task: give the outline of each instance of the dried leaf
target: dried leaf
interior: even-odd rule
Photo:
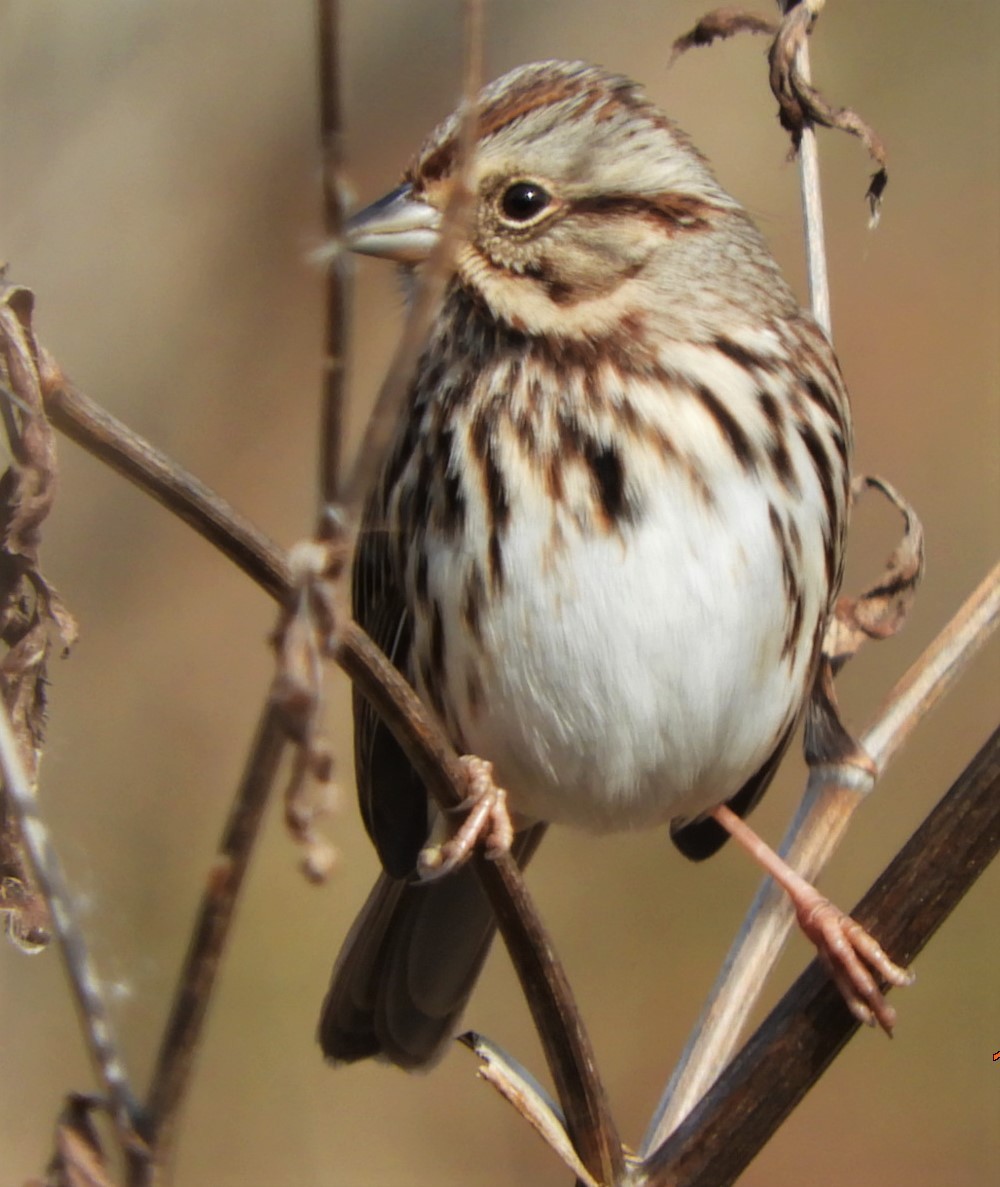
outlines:
[[[769,51],[770,85],[779,106],[779,118],[782,125],[791,135],[794,148],[798,148],[804,129],[813,124],[844,131],[861,139],[878,168],[871,178],[866,195],[869,205],[872,226],[877,223],[882,196],[888,182],[886,167],[887,154],[883,143],[875,131],[851,108],[835,108],[803,77],[796,64],[796,57],[815,21],[817,13],[813,5],[802,3],[790,9],[784,17]]]
[[[878,166],[871,178],[866,194],[870,212],[870,226],[877,223],[883,194],[888,182],[885,147],[875,131],[855,112],[848,108],[835,108],[802,75],[796,64],[796,57],[824,5],[822,0],[791,0],[779,24],[739,7],[718,8],[708,13],[688,32],[675,41],[672,48],[671,65],[677,57],[693,48],[705,46],[740,33],[767,34],[773,37],[768,53],[771,89],[778,103],[780,123],[792,136],[793,151],[797,151],[804,129],[815,124],[847,132],[861,139]]]
[[[886,639],[900,630],[911,607],[924,565],[923,528],[913,509],[889,483],[873,475],[857,476],[852,485],[852,499],[855,503],[869,488],[882,492],[900,513],[904,522],[903,536],[888,558],[885,569],[876,582],[856,597],[840,596],[826,631],[819,669],[806,712],[805,753],[810,766],[835,764],[840,768],[838,783],[867,791],[876,773],[875,765],[844,723],[834,689],[834,676],[868,639]]]
[[[763,34],[774,36],[778,27],[775,22],[738,7],[725,7],[714,10],[702,17],[690,31],[675,40],[672,47],[671,64],[678,57],[694,48],[709,46],[717,40],[727,39],[740,33]]]
[[[13,462],[0,477],[0,640],[7,648],[0,661],[0,693],[7,705],[25,766],[34,781],[45,733],[48,660],[54,645],[64,653],[76,638],[76,624],[58,594],[46,581],[39,567],[41,529],[55,498],[58,478],[55,435],[43,411],[38,347],[32,331],[33,295],[26,289],[5,284],[0,290],[0,409]],[[23,950],[34,951],[44,944],[50,927],[47,908],[34,885],[18,824],[4,801],[0,799],[0,909],[7,914],[7,933]]]
[[[566,1130],[563,1115],[558,1106],[526,1069],[483,1035],[470,1031],[458,1037],[460,1041],[482,1060],[478,1075],[495,1088],[536,1131],[578,1179],[589,1187],[598,1187],[597,1183],[587,1170],[574,1149]]]
[[[883,572],[874,584],[856,597],[840,596],[824,639],[823,650],[836,671],[853,656],[867,639],[884,639],[892,636],[901,628],[910,609],[924,568],[924,537],[922,525],[914,510],[892,485],[877,476],[863,475],[855,478],[852,487],[852,498],[855,503],[869,489],[880,491],[900,513],[904,522],[903,536],[888,558]]]

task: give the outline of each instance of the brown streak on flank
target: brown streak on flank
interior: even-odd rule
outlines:
[[[768,512],[772,530],[775,536],[780,555],[782,570],[782,575],[787,601],[791,603],[800,596],[783,523],[779,514],[773,504],[769,504]]]
[[[442,721],[445,717],[445,710],[440,688],[435,681],[429,664],[426,657],[422,657],[419,664],[421,677],[426,696],[430,703],[432,708]]]
[[[471,666],[466,673],[466,694],[470,715],[474,720],[478,718],[483,699],[483,692],[482,685],[477,672]]]
[[[828,389],[825,388],[811,376],[807,376],[802,382],[802,386],[808,398],[824,412],[834,424],[840,423],[840,415]]]
[[[604,445],[588,437],[583,446],[584,458],[590,472],[600,513],[608,528],[615,526],[622,520],[627,521],[632,518],[632,512],[625,493],[625,471],[621,456],[612,445]]]
[[[788,537],[797,560],[801,563],[803,556],[803,548],[801,534],[794,518],[790,518],[787,525]]]
[[[791,618],[782,644],[781,658],[786,659],[793,665],[797,653],[796,644],[801,630],[804,614],[804,603],[801,590],[797,589],[793,601],[793,608]]]
[[[430,638],[430,670],[437,681],[443,684],[445,679],[445,637],[441,607],[438,601],[434,600],[432,607]]]
[[[546,490],[551,500],[555,503],[561,502],[564,495],[564,489],[562,475],[562,459],[557,451],[551,454],[545,469],[545,482]]]
[[[472,451],[479,463],[482,474],[487,516],[489,522],[488,563],[491,581],[494,591],[502,588],[504,575],[501,541],[500,536],[507,528],[510,518],[510,505],[506,482],[495,457],[495,447],[490,433],[491,409],[487,405],[480,408],[473,420],[469,436]]]
[[[704,385],[693,385],[692,390],[703,406],[713,419],[720,432],[729,445],[744,470],[751,471],[756,467],[755,453],[749,438],[737,420],[713,391]]]
[[[428,561],[426,548],[419,548],[417,552],[417,556],[414,583],[415,600],[422,606],[426,606],[428,602]]]
[[[806,422],[798,425],[798,432],[810,456],[817,479],[823,495],[829,524],[831,529],[840,522],[841,516],[836,493],[834,489],[832,468],[830,459],[819,436],[810,423]]]
[[[799,486],[794,464],[782,437],[776,436],[768,448],[768,458],[775,473],[784,488],[793,494],[798,492]]]
[[[482,643],[481,609],[485,600],[486,591],[481,571],[478,564],[473,563],[465,580],[461,610],[463,621],[473,639],[478,643]]]
[[[782,429],[784,422],[784,415],[780,405],[775,397],[771,392],[763,389],[757,392],[758,403],[768,423],[777,436]]]
[[[774,359],[767,358],[752,351],[729,338],[720,335],[714,341],[714,346],[733,362],[748,372],[756,370],[768,373],[774,372],[778,366]],[[763,406],[764,396],[768,393],[760,392],[759,397]]]

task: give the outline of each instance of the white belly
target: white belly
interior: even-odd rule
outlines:
[[[478,643],[452,626],[447,626],[446,665],[450,710],[466,750],[491,760],[515,810],[533,819],[564,822],[599,831],[646,826],[699,813],[731,796],[761,766],[798,710],[810,648],[799,648],[794,659],[781,655],[789,621],[780,547],[769,519],[767,493],[754,477],[734,472],[714,486],[712,506],[693,498],[683,472],[665,470],[649,495],[638,522],[608,531],[581,531],[569,516],[532,516],[525,501],[515,496],[505,537],[502,592],[485,598]],[[431,538],[430,586],[447,625],[462,622],[462,581],[471,557]],[[803,612],[802,637],[811,639],[822,610],[819,522],[799,522],[806,561],[814,570]],[[469,697],[470,674],[478,684],[475,697]]]

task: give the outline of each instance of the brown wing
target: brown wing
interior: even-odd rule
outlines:
[[[419,851],[426,842],[429,828],[426,790],[397,742],[367,701],[355,688],[353,695],[355,767],[360,809],[364,823],[388,875],[402,879],[412,874]],[[383,516],[370,504],[366,512],[355,555],[352,582],[353,612],[356,620],[406,678],[410,680],[411,623],[401,583],[394,564]]]

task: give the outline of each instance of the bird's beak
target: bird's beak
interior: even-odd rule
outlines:
[[[438,239],[441,220],[440,212],[430,205],[413,198],[411,185],[404,184],[352,217],[345,227],[346,244],[350,251],[409,264],[414,264],[426,260]]]

